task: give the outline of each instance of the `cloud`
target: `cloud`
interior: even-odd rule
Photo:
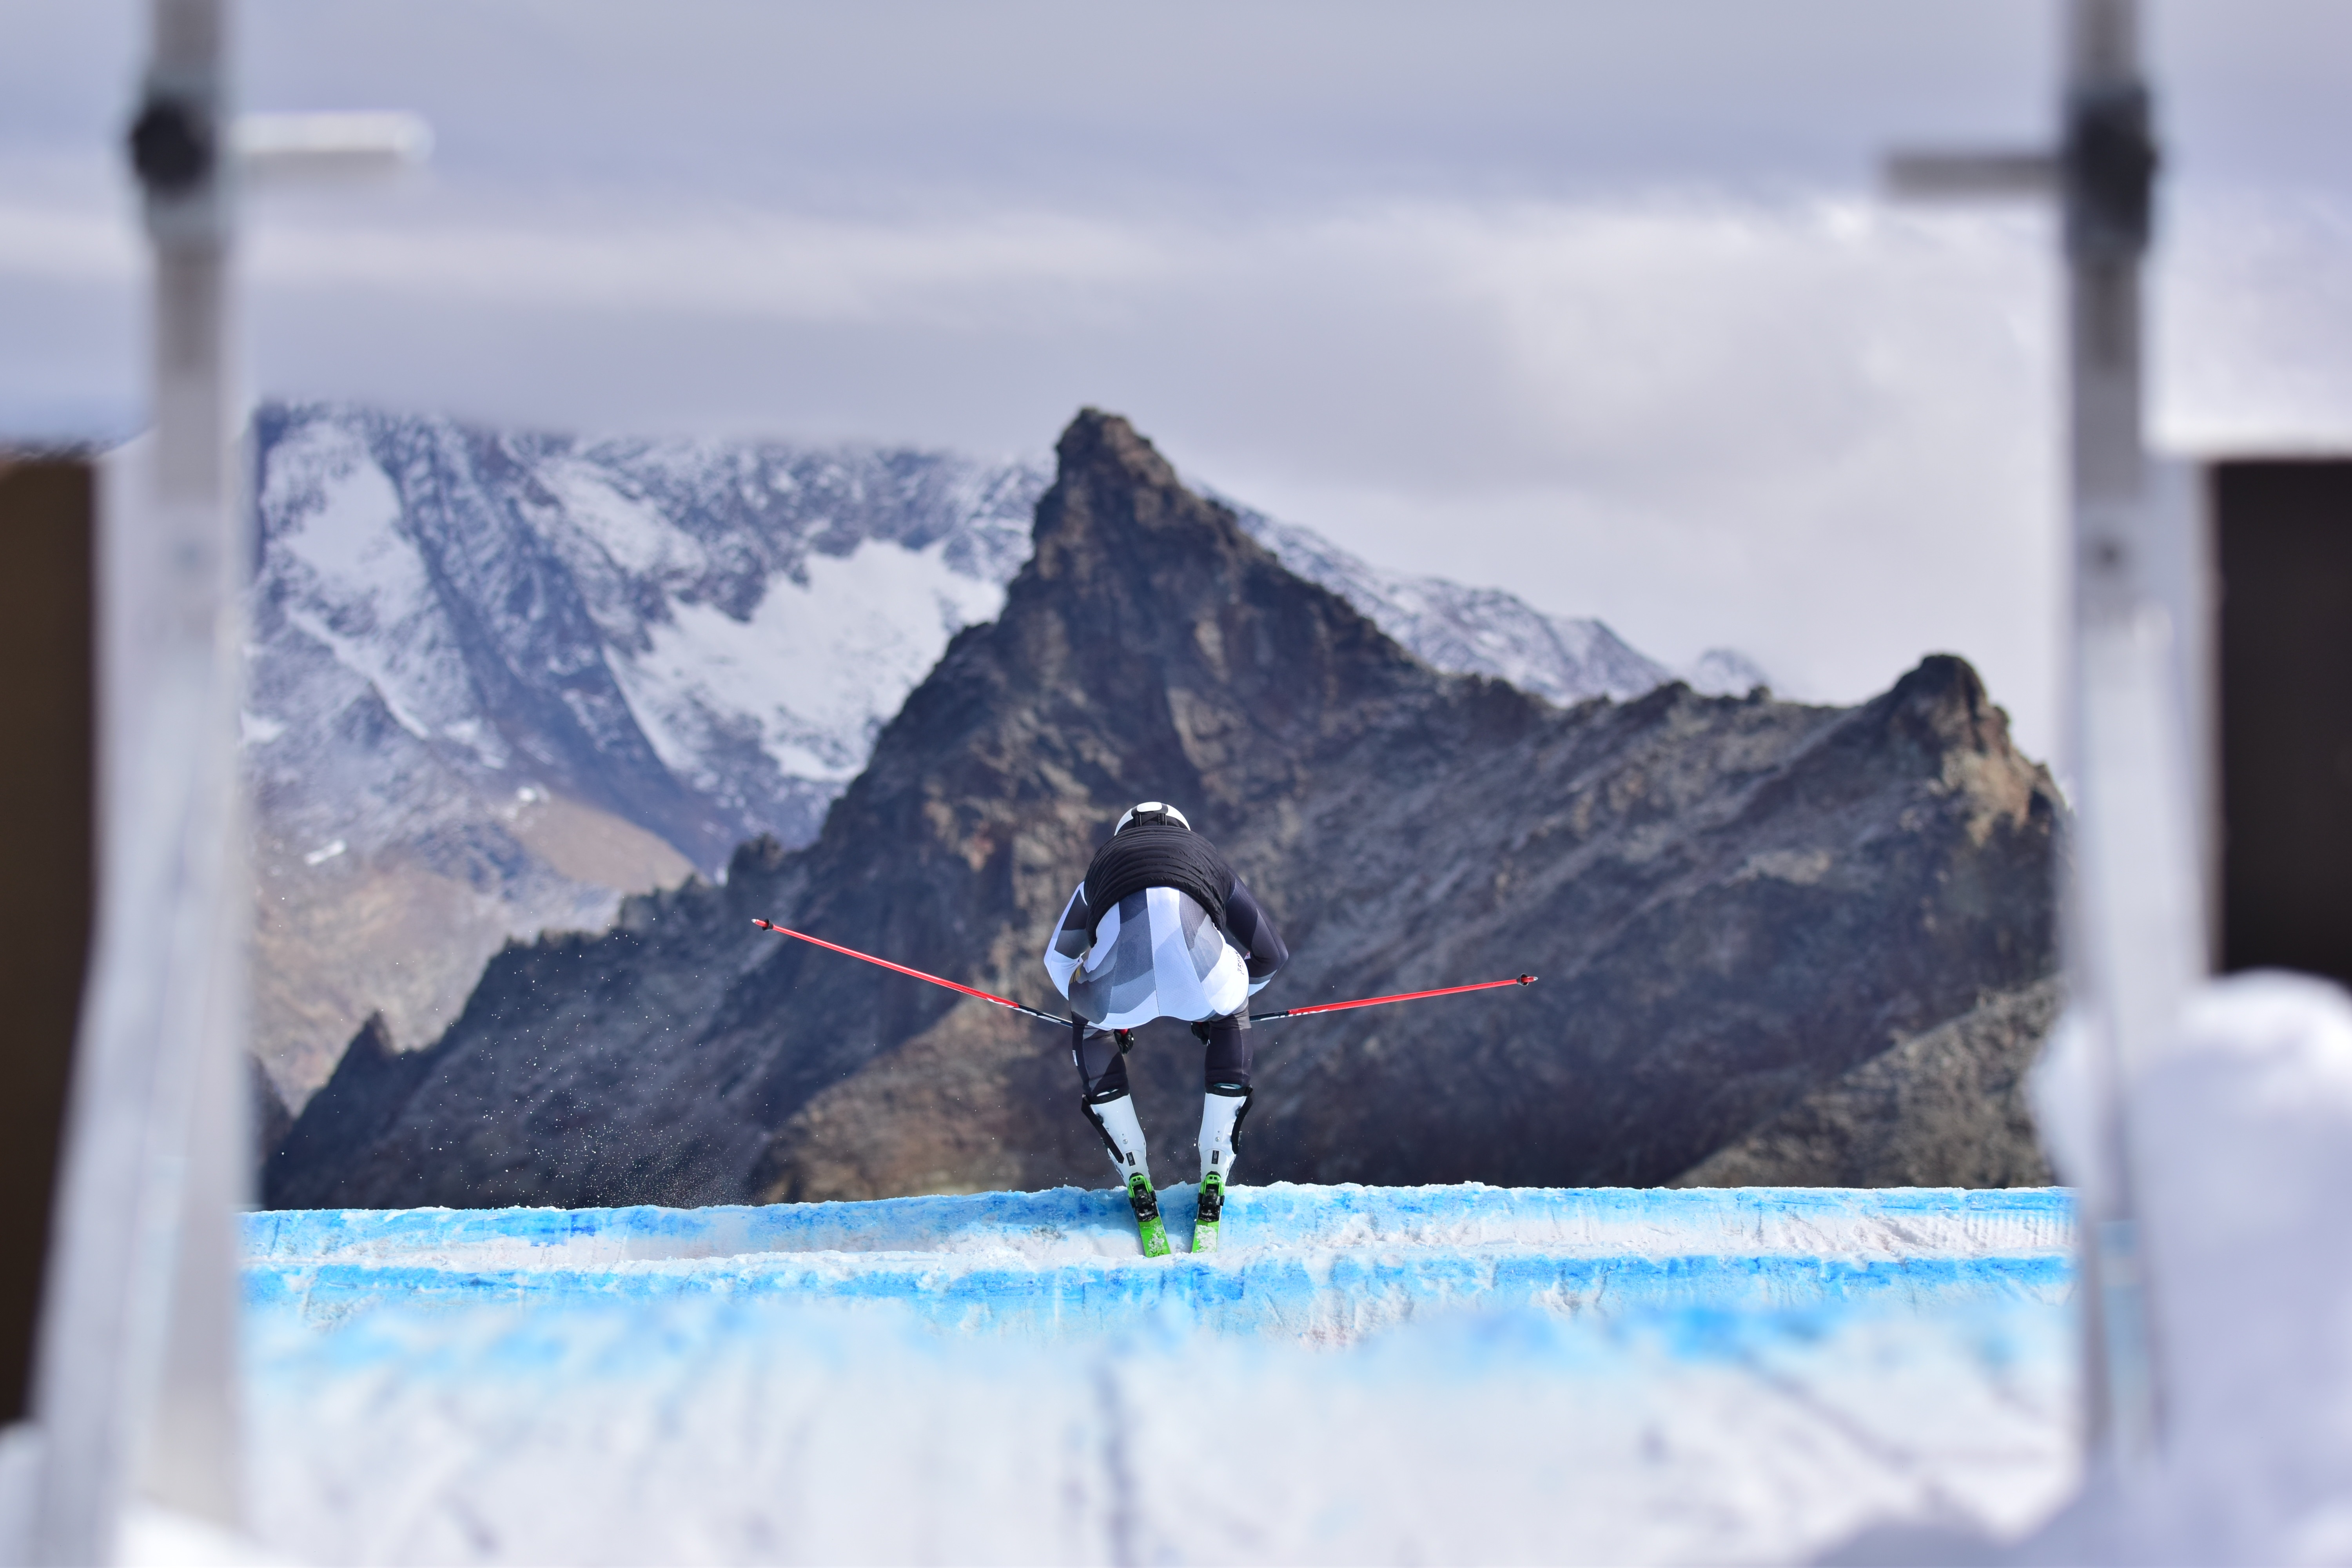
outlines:
[[[835,325],[882,323],[1000,329],[1067,316],[1073,305],[1155,286],[1180,258],[1161,237],[1081,216],[1010,213],[936,223],[698,213],[623,226],[518,223],[402,227],[307,223],[260,226],[249,251],[249,278],[261,289],[379,291],[538,310],[659,312]]]
[[[2228,195],[2200,202],[2172,226],[2167,264],[2157,275],[2152,312],[2155,340],[2152,400],[2157,437],[2181,450],[2212,451],[2317,448],[2340,453],[2352,448],[2352,203],[2304,193],[2264,196]]]
[[[17,286],[35,281],[126,285],[135,280],[144,268],[143,247],[135,231],[112,215],[90,210],[17,202],[0,204],[0,275]]]
[[[1848,700],[1882,688],[1921,653],[1946,647],[1979,659],[2040,741],[2048,737],[2056,561],[2050,302],[2043,225],[2010,217],[1916,217],[1852,200],[1752,201],[1691,193],[1580,204],[1392,202],[1215,222],[1039,212],[933,219],[766,217],[697,211],[622,226],[268,222],[250,249],[264,378],[273,391],[366,392],[363,366],[396,362],[402,401],[454,402],[488,416],[624,427],[698,421],[1037,450],[1082,402],[1122,407],[1190,468],[1395,565],[1510,585],[1550,609],[1603,616],[1669,659],[1725,641],[1748,647],[1798,693]]]
[[[255,385],[270,395],[354,396],[514,423],[625,430],[775,431],[1040,453],[1081,403],[1129,412],[1186,469],[1391,566],[1507,586],[1550,610],[1601,616],[1655,656],[1676,661],[1724,642],[1754,653],[1792,694],[1841,702],[1869,695],[1928,650],[1975,659],[2037,752],[2055,740],[2061,547],[2055,277],[2047,220],[2026,214],[1894,210],[1858,196],[1679,188],[1576,198],[1350,198],[1294,207],[1153,212],[1016,204],[883,213],[762,211],[682,197],[512,199],[462,185],[375,196],[256,203],[247,253]],[[2190,204],[2169,216],[2156,298],[2157,425],[2169,438],[2210,444],[2352,443],[2352,220],[2330,199],[2249,196]],[[0,316],[136,293],[138,245],[121,203],[23,180],[0,185]],[[0,417],[33,393],[0,384]]]

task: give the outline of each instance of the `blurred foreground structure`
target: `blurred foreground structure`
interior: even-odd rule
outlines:
[[[2068,772],[2077,792],[2077,847],[2065,904],[2070,1014],[2053,1052],[2072,1058],[2081,1093],[2074,1115],[2044,1113],[2044,1135],[2079,1194],[2086,1440],[2108,1470],[2126,1474],[2152,1458],[2165,1439],[2164,1324],[2148,1283],[2140,1191],[2148,1161],[2161,1156],[2129,1113],[2135,1085],[2179,1045],[2187,1002],[2212,971],[2287,966],[2352,981],[2352,855],[2344,805],[2352,798],[2352,693],[2341,673],[2352,626],[2352,464],[2225,460],[2207,473],[2150,457],[2144,439],[2143,266],[2154,232],[2159,158],[2136,0],[2068,0],[2064,141],[2055,153],[1898,154],[1888,166],[1895,192],[1925,197],[2050,194],[2061,199],[2068,272],[2069,460],[2074,598]]]
[[[2096,1066],[2088,1143],[2063,1171],[2082,1191],[2081,1266],[2088,1359],[2086,1434],[2095,1448],[2121,1462],[2143,1453],[2156,1438],[2158,1405],[2137,1248],[2133,1142],[2122,1100],[2126,1079],[2173,1032],[2185,992],[2204,972],[2205,858],[2199,848],[2201,742],[2210,726],[2204,635],[2209,591],[2195,500],[2183,475],[2151,460],[2144,444],[2142,266],[2151,239],[2158,156],[2134,0],[2069,0],[2063,143],[2055,153],[1913,154],[1890,160],[1894,189],[1921,197],[2053,194],[2062,201],[2068,271],[2069,464],[2074,599],[2068,771],[2077,790],[2075,875],[2064,897],[2071,1020]]]
[[[372,169],[422,153],[413,125],[398,117],[235,120],[226,77],[228,6],[221,0],[153,0],[150,61],[128,142],[152,251],[152,435],[113,468],[117,492],[104,497],[88,468],[51,462],[6,481],[15,586],[55,604],[22,668],[58,671],[60,704],[27,756],[90,759],[88,774],[65,766],[54,776],[86,804],[11,816],[9,831],[90,872],[51,884],[96,888],[94,920],[69,905],[49,947],[89,945],[62,1115],[16,1146],[28,1160],[54,1148],[54,1192],[40,1272],[8,1306],[21,1315],[37,1299],[38,1323],[16,1347],[26,1391],[0,1451],[0,1553],[12,1560],[84,1564],[115,1560],[125,1508],[142,1500],[234,1532],[243,1522],[236,1212],[249,1202],[245,1063],[249,899],[235,760],[249,512],[235,474],[243,413],[235,388],[229,279],[236,189],[245,176]],[[65,1056],[50,1008],[29,1009],[26,1054],[45,1068]],[[80,964],[63,953],[38,976],[48,990],[80,978]],[[34,1091],[20,1113],[34,1117],[50,1101]]]

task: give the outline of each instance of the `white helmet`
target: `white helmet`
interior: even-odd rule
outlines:
[[[1138,804],[1121,816],[1114,829],[1114,836],[1139,819],[1156,816],[1171,822],[1190,831],[1189,822],[1181,813],[1172,806],[1160,802],[1152,801]]]

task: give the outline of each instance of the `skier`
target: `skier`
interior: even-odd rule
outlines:
[[[1248,1002],[1286,962],[1288,953],[1272,923],[1218,850],[1173,805],[1146,801],[1123,815],[1071,897],[1044,957],[1045,967],[1073,1012],[1072,1053],[1083,1084],[1083,1105],[1127,1186],[1147,1256],[1169,1252],[1146,1158],[1144,1136],[1132,1102],[1125,1058],[1131,1030],[1158,1016],[1188,1020],[1205,1047],[1198,1220],[1192,1250],[1213,1250],[1242,1123],[1252,1099]]]

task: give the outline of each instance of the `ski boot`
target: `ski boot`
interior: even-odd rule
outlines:
[[[1167,1256],[1171,1250],[1160,1213],[1146,1158],[1144,1137],[1130,1096],[1123,1091],[1102,1102],[1085,1102],[1086,1112],[1094,1122],[1122,1180],[1137,1222],[1142,1252],[1147,1257]]]
[[[1197,1254],[1217,1250],[1221,1234],[1222,1208],[1237,1151],[1240,1125],[1254,1095],[1248,1086],[1221,1083],[1210,1086],[1204,1094],[1203,1114],[1199,1143],[1202,1168],[1196,1223],[1191,1249]]]

